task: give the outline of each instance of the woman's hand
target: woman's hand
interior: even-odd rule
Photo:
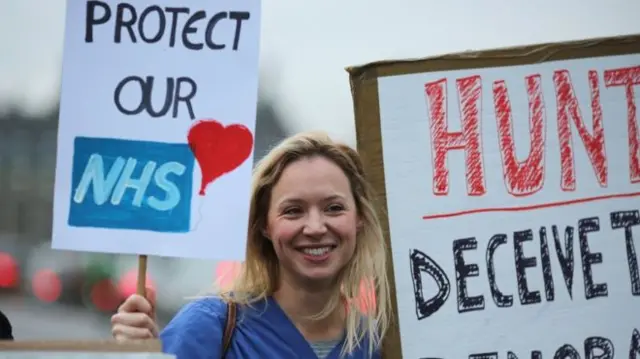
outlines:
[[[118,308],[118,312],[111,317],[112,329],[112,334],[115,339],[119,341],[133,341],[157,338],[159,330],[156,323],[155,310],[155,293],[151,288],[147,288],[147,298],[136,294],[132,295],[126,299],[124,303]]]

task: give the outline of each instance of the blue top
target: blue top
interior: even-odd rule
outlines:
[[[226,359],[254,359],[258,358],[281,359],[318,359],[311,346],[290,320],[275,300],[269,298],[253,304],[251,307],[239,306],[237,313],[237,322],[231,345],[227,353]],[[178,359],[221,359],[223,331],[228,306],[220,298],[210,297],[196,300],[184,306],[162,332],[160,336],[165,353],[176,355]],[[368,343],[361,343],[360,347],[350,355],[343,357],[347,359],[380,359],[380,353],[368,357]],[[344,341],[340,341],[338,345],[330,352],[326,359],[339,359]]]

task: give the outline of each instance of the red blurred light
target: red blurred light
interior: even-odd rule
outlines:
[[[124,274],[120,279],[118,283],[118,290],[122,298],[126,298],[136,293],[137,287],[137,279],[138,273],[137,269],[133,269]],[[155,285],[147,273],[146,280],[146,287],[150,287],[155,289]]]
[[[7,253],[0,252],[0,288],[13,288],[17,285],[18,281],[19,273],[19,268],[17,263],[13,257]]]
[[[120,302],[120,294],[115,284],[109,279],[104,279],[95,283],[92,287],[90,294],[91,301],[96,308],[102,311],[109,312],[114,311],[118,306]]]
[[[62,291],[62,283],[57,273],[49,269],[42,269],[34,275],[32,283],[32,289],[35,296],[42,301],[51,303],[59,299]]]
[[[374,283],[371,281],[363,281],[360,285],[359,295],[357,297],[352,299],[360,312],[367,314],[371,314],[375,313],[376,307],[376,299]]]
[[[215,272],[216,282],[222,287],[226,287],[230,285],[236,278],[239,275],[242,263],[238,261],[222,261],[217,264]]]

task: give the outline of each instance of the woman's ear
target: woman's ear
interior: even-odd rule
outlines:
[[[265,228],[261,230],[261,233],[263,236],[264,237],[269,240],[270,240],[267,229]]]

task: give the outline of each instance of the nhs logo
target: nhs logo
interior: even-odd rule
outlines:
[[[68,221],[69,226],[118,229],[129,229],[181,233],[188,232],[190,228],[194,157],[188,145],[116,139],[77,137],[74,142],[74,149],[72,171],[72,188]]]

